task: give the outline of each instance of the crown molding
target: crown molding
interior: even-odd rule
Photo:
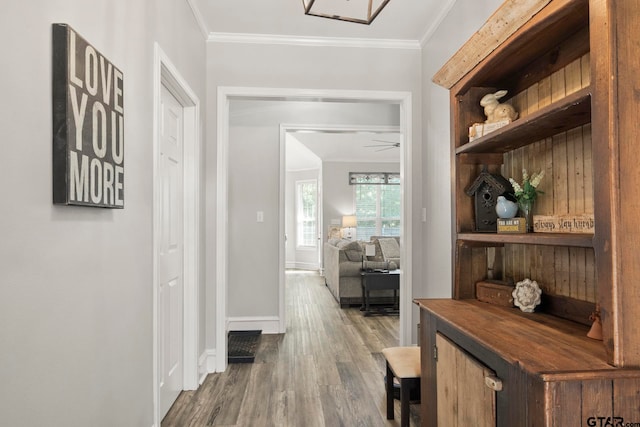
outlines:
[[[447,0],[444,4],[444,6],[433,22],[425,31],[419,42],[420,46],[424,47],[429,40],[433,35],[437,29],[442,23],[451,10],[455,4],[457,0]]]
[[[187,2],[190,7],[198,25],[206,41],[207,37],[208,39],[209,32],[207,27],[206,22],[198,6],[197,5],[195,0],[187,0]]]
[[[421,47],[418,40],[386,39],[373,39],[330,37],[319,37],[261,34],[235,33],[228,33],[210,32],[208,36],[208,42],[217,43],[267,44],[276,45],[312,46],[321,47],[349,47],[353,48],[392,49],[398,49],[419,50]]]

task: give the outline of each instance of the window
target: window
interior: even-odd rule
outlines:
[[[389,236],[398,236],[400,233],[400,186],[396,184],[358,184],[354,186],[355,190],[355,202],[357,222],[357,239],[369,241],[372,235]]]
[[[303,181],[296,181],[296,210],[297,238],[296,243],[297,247],[304,247],[315,248],[317,245],[317,180],[305,180]]]

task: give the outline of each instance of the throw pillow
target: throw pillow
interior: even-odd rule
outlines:
[[[400,258],[400,250],[398,242],[395,238],[381,238],[379,240],[381,251],[383,255],[386,260],[393,258]]]
[[[337,247],[342,250],[343,250],[346,256],[349,261],[355,261],[362,262],[362,249],[360,245],[357,241],[342,240],[342,241],[338,243]]]

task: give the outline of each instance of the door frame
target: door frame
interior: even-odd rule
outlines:
[[[412,165],[411,161],[412,147],[412,96],[411,92],[276,88],[242,87],[219,86],[217,92],[217,168],[216,271],[216,322],[215,326],[216,346],[216,372],[224,372],[227,365],[227,285],[229,264],[228,201],[229,166],[229,109],[231,99],[250,99],[315,101],[380,102],[398,104],[400,108],[400,132],[404,137],[401,147],[400,172],[403,189],[401,200],[402,211],[401,233],[403,240],[401,247],[401,255],[403,267],[400,282],[400,345],[407,345],[411,342],[412,304],[412,261],[410,256],[412,245]],[[285,264],[284,243],[284,221],[281,214],[279,229],[279,263],[282,272]],[[281,277],[279,301],[279,322],[280,334],[287,330],[283,315],[284,309],[283,278]],[[281,190],[280,205],[282,205],[284,196]]]
[[[184,220],[183,241],[184,260],[183,267],[183,283],[184,287],[183,304],[183,390],[194,390],[198,388],[199,382],[198,356],[199,340],[199,298],[200,244],[199,233],[201,221],[200,214],[200,159],[201,155],[200,114],[200,102],[198,98],[159,45],[154,43],[153,133],[153,328],[153,364],[154,426],[160,426],[159,341],[158,306],[159,302],[157,285],[158,275],[159,245],[161,229],[161,187],[159,183],[159,153],[160,141],[159,128],[161,121],[161,90],[164,85],[183,107],[184,115],[183,138],[183,216]]]
[[[389,133],[396,132],[401,134],[404,141],[400,126],[335,125],[317,124],[304,125],[300,124],[280,124],[280,182],[279,221],[281,230],[286,230],[285,218],[286,166],[286,137],[288,133],[304,132],[333,133]],[[280,241],[279,290],[279,324],[281,333],[286,332],[285,287],[286,253],[284,238]],[[318,187],[318,212],[319,234],[324,236],[324,224],[322,198],[322,168],[321,166]],[[320,238],[318,249],[320,268],[324,269],[322,238]],[[402,221],[401,223],[401,244],[405,245],[406,241],[402,235]],[[401,202],[401,217],[404,221],[403,211],[405,207]],[[405,181],[401,179],[401,184],[404,185]],[[400,305],[402,311],[405,305]],[[281,231],[280,236],[285,232]]]

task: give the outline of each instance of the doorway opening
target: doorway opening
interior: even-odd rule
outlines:
[[[357,209],[354,190],[357,186],[347,184],[347,173],[360,172],[386,172],[399,173],[400,157],[400,140],[402,136],[399,131],[397,104],[384,104],[341,103],[334,115],[333,120],[345,114],[347,110],[345,104],[355,109],[367,111],[366,121],[392,123],[384,125],[372,125],[280,124],[281,168],[286,171],[281,177],[281,190],[285,195],[285,231],[286,239],[285,268],[320,270],[324,267],[323,259],[324,245],[328,239],[353,231],[353,239],[368,241],[370,236],[388,234],[399,235],[399,229],[389,230],[387,221],[382,224],[368,224]],[[315,226],[316,237],[311,248],[307,240],[301,246],[300,226],[307,225],[299,221],[300,216],[296,181],[317,180],[317,208]],[[356,237],[354,229],[341,229],[342,217],[355,214],[360,217]],[[400,219],[400,192],[396,192],[398,208],[395,212],[397,223]],[[390,149],[387,141],[394,141]],[[332,119],[325,114],[324,118]]]
[[[227,310],[229,302],[228,297],[229,266],[230,262],[229,241],[229,188],[230,166],[229,158],[230,144],[230,106],[232,101],[245,100],[294,101],[308,102],[381,103],[398,105],[400,120],[399,131],[403,136],[403,143],[400,147],[400,175],[403,187],[401,199],[401,233],[403,240],[400,256],[404,259],[400,287],[400,345],[411,342],[411,311],[412,307],[411,238],[412,221],[411,214],[412,173],[411,169],[412,133],[411,93],[405,92],[327,90],[282,89],[219,87],[218,92],[217,115],[218,120],[217,149],[218,174],[217,179],[217,214],[216,235],[217,271],[216,282],[216,371],[221,372],[226,369],[226,338],[228,321]],[[278,220],[278,253],[279,275],[278,316],[272,320],[277,324],[277,332],[284,333],[286,328],[284,293],[285,250],[284,191],[280,191],[280,214]],[[284,170],[281,166],[280,175],[284,174]],[[282,147],[279,155],[284,156]],[[285,179],[281,176],[281,186]]]

